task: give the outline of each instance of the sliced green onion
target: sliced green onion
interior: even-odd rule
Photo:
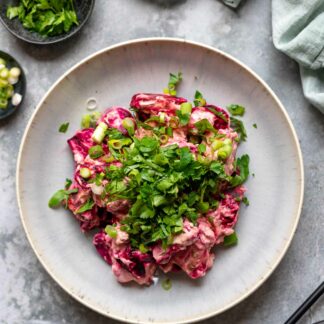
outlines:
[[[101,144],[105,136],[105,132],[107,131],[108,127],[105,123],[102,122],[101,121],[95,130],[92,136],[92,138],[97,144]]]
[[[126,118],[122,120],[122,125],[128,132],[130,136],[133,136],[135,132],[135,124],[133,119],[131,118]]]
[[[8,100],[6,99],[0,99],[0,109],[6,109],[8,105]]]
[[[163,280],[162,284],[162,288],[167,291],[171,289],[172,287],[172,283],[170,279],[168,278],[164,280]]]
[[[117,139],[112,139],[114,140],[109,140],[109,145],[113,147],[115,149],[120,150],[123,146],[123,145],[122,141]]]
[[[169,138],[168,135],[161,135],[160,137],[160,141],[162,144],[166,144],[167,143]]]
[[[179,125],[179,121],[177,117],[173,116],[170,118],[169,125],[171,128],[177,128]]]
[[[199,163],[207,165],[210,164],[211,161],[210,158],[202,156],[203,155],[198,155],[197,158],[197,160]]]
[[[211,147],[213,150],[217,150],[224,146],[224,142],[220,140],[217,139],[213,141],[211,145]]]
[[[189,102],[184,102],[186,103],[182,103],[180,107],[181,113],[184,114],[190,114],[192,110],[192,104]]]
[[[9,70],[7,68],[3,68],[0,72],[0,78],[5,79],[7,79],[9,76]]]
[[[21,70],[17,67],[12,67],[14,68],[11,68],[9,72],[9,76],[13,78],[19,78],[20,74],[21,74]]]
[[[224,145],[232,145],[232,141],[228,138],[227,138],[223,140]]]
[[[17,106],[21,103],[22,99],[22,95],[18,94],[20,93],[15,93],[12,97],[11,102],[12,100],[12,105]]]
[[[89,150],[89,154],[92,159],[94,159],[98,158],[103,155],[104,155],[104,152],[102,147],[103,146],[98,145],[91,147]]]
[[[0,88],[4,88],[8,86],[8,81],[3,79],[0,79]]]
[[[91,174],[91,172],[89,168],[81,168],[80,170],[80,174],[82,178],[86,179],[90,178]]]
[[[161,124],[165,123],[166,115],[166,113],[162,112],[159,114],[160,123],[163,123]]]
[[[86,103],[87,109],[89,110],[93,110],[97,108],[97,102],[96,98],[91,98],[93,97],[89,98],[88,99]]]
[[[84,129],[86,128],[90,128],[91,119],[91,115],[89,114],[84,114],[82,117],[81,123],[81,127]]]
[[[107,225],[105,228],[105,232],[112,238],[117,238],[117,231],[115,227],[111,225]]]
[[[170,93],[168,88],[164,88],[163,91],[164,94],[168,94],[169,96]]]
[[[13,96],[14,92],[14,87],[10,84],[8,84],[6,88],[6,95],[7,99],[8,99]]]
[[[222,159],[227,159],[230,155],[232,152],[232,145],[225,145],[219,149],[218,152],[218,157]]]
[[[111,163],[111,162],[115,161],[115,158],[111,155],[106,155],[102,157],[102,160],[107,163]]]
[[[143,245],[145,244],[140,244],[139,247],[140,252],[143,253],[147,253],[148,251],[148,249]]]

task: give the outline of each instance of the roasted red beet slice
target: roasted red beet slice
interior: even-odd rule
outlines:
[[[175,115],[175,111],[180,109],[180,105],[188,100],[184,99],[184,98],[161,94],[140,93],[133,96],[131,101],[130,106],[138,110],[137,112],[140,118],[144,120],[151,116],[158,115],[159,112],[164,112],[168,114],[173,116]]]
[[[124,108],[120,107],[111,107],[106,109],[102,116],[98,121],[99,122],[97,123],[102,122],[106,123],[108,127],[117,129],[125,135],[129,134],[128,133],[127,130],[123,127],[122,123],[123,119],[128,118],[129,118],[133,119],[135,125],[135,121],[131,114],[130,111]]]

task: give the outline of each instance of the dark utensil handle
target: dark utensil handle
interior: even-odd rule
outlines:
[[[317,300],[324,292],[324,282],[322,282],[319,286],[304,302],[292,315],[285,323],[286,324],[295,324],[304,314]]]

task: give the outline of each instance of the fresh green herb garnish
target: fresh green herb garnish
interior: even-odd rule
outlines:
[[[76,213],[79,214],[92,209],[95,204],[95,202],[91,199],[89,199],[86,203],[77,210]]]
[[[174,96],[178,95],[176,89],[179,83],[181,82],[182,78],[182,74],[183,73],[179,72],[176,74],[170,73],[169,76],[168,88],[166,88],[164,89],[164,93],[167,94]]]
[[[188,124],[190,119],[190,114],[188,113],[183,113],[179,110],[178,111],[177,109],[176,114],[179,119],[179,122],[181,126],[184,126]]]
[[[203,96],[202,93],[197,90],[196,90],[195,94],[195,98],[194,101],[195,107],[201,106],[205,106],[206,105],[206,101]]]
[[[67,189],[71,186],[72,182],[72,180],[67,178],[66,177],[65,185],[65,189]]]
[[[65,123],[63,123],[59,128],[59,132],[64,133],[66,133],[67,129],[68,131],[69,126],[69,122]]]
[[[231,234],[232,235],[226,236],[224,238],[224,243],[223,241],[224,246],[228,247],[231,246],[236,245],[238,242],[238,238],[235,232]]]
[[[243,197],[242,200],[243,203],[247,206],[249,206],[250,203],[247,197]]]
[[[256,130],[257,128],[257,124],[255,123],[254,122],[253,126]]]
[[[123,163],[122,167],[110,166],[105,175],[110,181],[105,189],[109,201],[114,201],[120,199],[128,199],[132,204],[127,217],[122,220],[122,230],[126,231],[130,236],[131,245],[135,248],[142,246],[142,250],[152,243],[161,240],[164,247],[172,243],[173,236],[181,232],[183,224],[182,216],[186,215],[189,220],[195,223],[199,213],[205,213],[209,208],[217,205],[220,184],[224,182],[230,182],[231,177],[226,175],[223,162],[217,161],[211,162],[206,159],[201,162],[195,159],[188,147],[179,148],[176,144],[164,147],[160,146],[159,140],[153,137],[145,137],[141,139],[135,138],[132,145],[124,148],[123,155],[119,157]],[[198,148],[202,153],[207,147],[202,143]],[[126,176],[130,180],[124,181]]]
[[[203,119],[195,123],[195,127],[197,128],[200,135],[202,135],[207,131],[214,132],[212,133],[217,133],[216,129],[215,129],[207,119]]]
[[[246,130],[242,121],[236,118],[232,117],[230,119],[231,128],[232,128],[237,132],[239,136],[238,140],[240,141],[238,142],[245,141],[247,137],[247,135]]]
[[[97,146],[92,146],[89,150],[89,156],[93,159],[95,159],[100,157],[105,154],[104,153],[103,149],[101,145],[95,145]]]
[[[236,167],[239,171],[239,174],[237,174],[233,177],[232,178],[230,182],[231,182],[232,187],[235,187],[244,183],[247,179],[249,175],[249,157],[248,155],[244,155],[237,159],[236,160]]]
[[[8,6],[7,9],[6,14],[9,19],[13,19],[17,17],[23,25],[23,27],[31,31],[36,32],[44,36],[54,36],[66,33],[71,29],[73,25],[79,25],[78,20],[74,5],[73,0],[20,0],[19,6]]]
[[[54,208],[59,206],[62,201],[67,200],[70,194],[77,193],[78,191],[78,189],[76,188],[74,189],[68,190],[64,190],[62,189],[57,191],[50,199],[48,203],[48,205],[50,208]]]
[[[232,105],[227,106],[228,111],[232,114],[230,115],[237,116],[243,116],[245,112],[245,107],[244,107],[240,105],[234,104],[230,104]]]
[[[171,289],[172,287],[172,283],[170,279],[168,278],[164,280],[163,279],[161,286],[162,284],[162,288],[167,291]]]
[[[206,152],[206,145],[204,144],[199,144],[198,146],[198,150],[199,154],[202,154]]]

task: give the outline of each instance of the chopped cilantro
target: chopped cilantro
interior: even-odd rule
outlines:
[[[247,197],[243,197],[242,200],[243,203],[247,206],[249,206],[250,203]]]
[[[76,213],[79,214],[92,209],[95,203],[92,199],[89,199],[86,203],[77,210]]]
[[[188,113],[183,113],[179,110],[176,111],[176,112],[178,119],[179,117],[179,122],[181,126],[184,126],[188,124],[190,119],[190,114]]]
[[[72,182],[72,180],[67,178],[66,177],[65,185],[65,189],[67,189],[71,186]]]
[[[201,106],[205,106],[206,105],[206,101],[203,96],[202,93],[197,90],[196,90],[195,94],[195,98],[194,101],[195,107]]]
[[[218,132],[216,130],[207,119],[203,119],[195,123],[195,126],[198,130],[199,134],[203,135],[206,131],[210,131],[216,133]]]
[[[69,122],[61,124],[59,128],[59,132],[64,133],[66,133],[69,127]]]
[[[247,134],[244,125],[242,121],[237,119],[233,117],[231,117],[230,120],[231,128],[232,128],[238,133],[239,137],[239,142],[244,141],[246,140],[247,136]]]
[[[88,154],[89,152],[89,156],[93,159],[95,159],[100,157],[105,154],[104,153],[103,149],[101,145],[98,145],[94,146],[90,148]]]
[[[66,33],[71,29],[73,25],[77,25],[79,24],[76,12],[74,8],[74,0],[68,0],[64,1],[60,0],[53,0],[49,1],[45,0],[20,0],[18,6],[8,6],[7,9],[6,14],[9,19],[13,19],[17,17],[25,28],[31,31],[36,32],[44,36],[54,36]]]
[[[77,193],[78,191],[78,189],[76,188],[74,189],[68,190],[64,190],[62,189],[57,191],[50,199],[48,203],[48,205],[50,208],[54,208],[59,206],[62,201],[67,200],[70,194]]]
[[[237,159],[236,160],[236,167],[238,170],[237,174],[233,177],[232,176],[231,183],[232,187],[235,187],[244,183],[247,179],[249,175],[249,157],[248,155],[244,155]]]
[[[199,144],[198,146],[198,150],[199,154],[202,154],[206,152],[206,145],[202,144]]]
[[[139,248],[143,251],[152,243],[161,240],[164,247],[172,243],[173,236],[182,231],[183,221],[183,214],[191,221],[195,223],[199,215],[218,205],[217,196],[221,183],[230,181],[231,177],[226,175],[223,162],[217,161],[206,163],[202,163],[195,159],[193,154],[188,147],[179,148],[177,144],[161,147],[158,139],[151,137],[144,137],[140,139],[135,138],[132,145],[124,149],[123,160],[123,167],[110,166],[105,176],[111,180],[106,186],[107,200],[112,201],[123,198],[129,200],[131,205],[128,215],[121,221],[123,230],[129,234],[132,247]],[[205,144],[200,144],[199,149],[202,153],[206,148]],[[125,177],[130,180],[124,182]]]
[[[227,247],[235,245],[238,243],[238,238],[235,232],[228,236],[225,236],[223,245]]]
[[[235,104],[230,104],[232,105],[227,106],[228,111],[230,112],[232,116],[243,116],[245,112],[245,108],[243,106]]]
[[[168,88],[164,89],[164,93],[174,96],[178,95],[176,89],[179,83],[181,82],[182,78],[182,73],[180,72],[176,73],[178,74],[169,73],[169,77]]]
[[[254,122],[253,126],[256,130],[257,128],[257,124],[255,123]]]

